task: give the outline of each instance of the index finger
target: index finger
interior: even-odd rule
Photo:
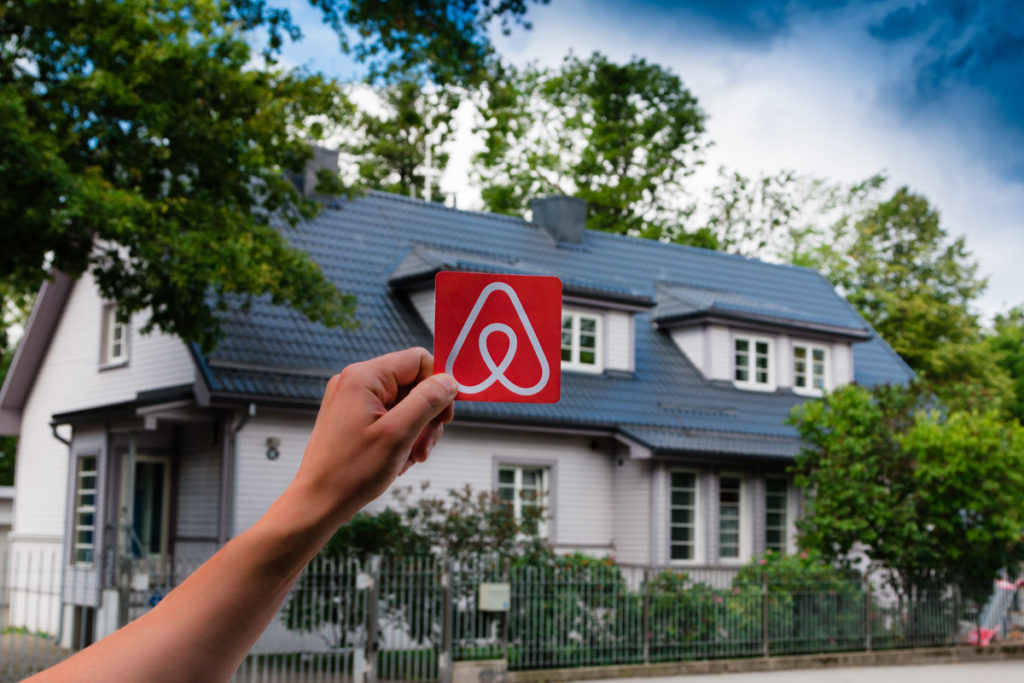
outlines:
[[[400,387],[412,385],[424,380],[433,374],[433,356],[425,349],[421,347],[415,347],[401,351],[390,353],[368,361],[369,367],[380,381],[384,395],[379,396],[380,400],[389,407],[396,400]]]

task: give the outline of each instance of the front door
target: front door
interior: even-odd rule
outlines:
[[[140,454],[136,458],[133,481],[129,484],[128,469],[128,455],[124,456],[122,470],[122,500],[131,506],[130,533],[126,533],[125,546],[132,557],[149,560],[159,567],[167,552],[168,546],[170,487],[170,459],[166,457],[144,455]],[[129,485],[134,489],[131,496],[126,495]]]

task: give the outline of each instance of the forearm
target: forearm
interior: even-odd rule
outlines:
[[[227,681],[280,608],[303,568],[341,523],[338,511],[319,509],[298,485],[293,484],[254,526],[230,542],[162,600],[152,611],[64,663],[44,673],[39,680],[94,680],[101,671],[106,680],[131,681]]]
[[[432,376],[432,357],[423,349],[412,349],[351,366],[330,381],[299,472],[292,484],[253,527],[230,542],[147,614],[56,667],[40,674],[34,681],[139,682],[228,681],[255,642],[275,616],[304,567],[343,522],[384,491],[415,462],[424,462],[453,415],[452,403],[459,385],[448,375]]]

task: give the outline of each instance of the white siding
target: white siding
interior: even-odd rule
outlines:
[[[650,558],[650,521],[651,505],[650,500],[651,478],[650,460],[631,460],[626,456],[622,456],[622,464],[614,468],[614,540],[616,560],[623,563],[646,564]]]
[[[788,388],[793,386],[794,363],[791,338],[787,335],[779,335],[775,337],[776,359],[777,371],[776,375],[777,379],[777,386],[781,388]]]
[[[285,489],[297,472],[314,423],[314,417],[260,412],[249,421],[238,436],[237,472],[235,501],[236,511],[233,517],[234,536],[252,526],[264,514],[271,504]],[[279,456],[275,461],[266,458],[267,447],[266,442],[269,437],[280,439]]]
[[[493,490],[495,462],[557,462],[551,487],[556,499],[551,503],[556,517],[551,526],[558,546],[612,548],[613,531],[613,461],[607,451],[590,449],[591,438],[551,434],[535,434],[522,431],[449,426],[427,463],[414,466],[407,474],[397,480],[395,486],[413,486],[415,495],[420,495],[420,483],[427,480],[430,485],[425,495],[442,498],[448,489],[470,484],[476,491]],[[252,419],[240,434],[236,533],[243,531],[257,521],[277,496],[281,494],[296,473],[313,425],[313,419],[287,415],[262,414]],[[265,459],[267,437],[280,438],[280,457],[273,461]],[[386,493],[367,509],[379,510],[392,503],[392,494]]]
[[[836,343],[831,345],[832,353],[832,367],[833,389],[841,387],[853,381],[853,356],[851,346],[847,344]]]
[[[686,328],[672,331],[671,336],[673,340],[680,349],[704,376],[708,377],[708,371],[705,365],[706,359],[705,349],[706,335],[704,328]]]
[[[651,541],[651,556],[649,560],[651,564],[664,564],[668,562],[668,532],[669,507],[668,503],[669,485],[669,475],[665,462],[657,461],[652,464],[651,488],[649,498],[653,517],[651,521],[649,532]]]
[[[733,360],[732,355],[731,332],[729,328],[724,326],[710,325],[706,329],[708,379],[717,379],[732,380],[732,370]]]
[[[195,425],[186,425],[181,430],[177,509],[177,536],[193,539],[216,539],[218,532],[222,445],[219,438],[215,440],[214,436],[220,431],[218,423]]]
[[[634,329],[633,331],[634,317],[630,312],[616,311],[608,311],[605,316],[605,368],[612,369],[630,371],[634,370]]]
[[[14,510],[14,535],[44,535],[61,536],[64,532],[67,483],[68,447],[52,436],[49,424],[53,414],[135,399],[137,391],[176,385],[191,381],[194,375],[193,361],[185,345],[177,338],[158,333],[144,336],[138,334],[146,319],[142,316],[133,317],[129,338],[130,358],[127,366],[99,371],[102,303],[91,277],[86,275],[74,285],[24,409],[18,447],[16,483],[18,492]]]
[[[434,288],[413,291],[409,294],[412,304],[433,335],[434,329],[435,293]]]

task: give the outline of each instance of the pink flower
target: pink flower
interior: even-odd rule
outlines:
[[[804,560],[808,559],[808,553],[805,551],[801,551],[800,555],[801,559],[805,559]]]
[[[762,559],[759,561],[760,565],[765,565],[766,563],[766,559]]]

